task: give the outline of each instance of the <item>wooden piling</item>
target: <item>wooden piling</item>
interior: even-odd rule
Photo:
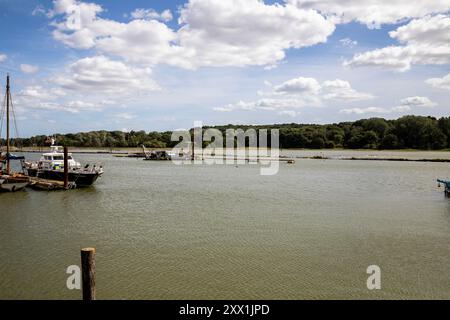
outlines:
[[[95,272],[95,252],[96,252],[95,248],[85,248],[81,250],[81,254],[82,276],[82,283],[83,301],[91,301],[96,299]]]
[[[69,185],[68,172],[69,168],[68,161],[68,149],[65,145],[64,150],[64,189],[67,190],[69,189]]]

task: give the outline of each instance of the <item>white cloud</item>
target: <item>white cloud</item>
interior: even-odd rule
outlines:
[[[101,111],[107,106],[112,104],[115,102],[79,95],[67,95],[66,91],[58,87],[45,86],[27,86],[17,95],[16,103],[20,110],[28,109],[29,110],[35,109],[57,111],[64,111],[73,113],[77,113],[81,111]]]
[[[151,79],[151,70],[147,68],[140,68],[129,66],[119,61],[112,60],[103,56],[97,56],[79,60],[69,65],[65,71],[49,79],[43,79],[43,85],[25,87],[19,94],[18,104],[21,108],[66,111],[74,113],[82,111],[100,111],[107,107],[117,106],[127,102],[133,102],[143,99],[160,87]]]
[[[298,78],[289,80],[279,85],[274,88],[274,92],[284,94],[314,94],[314,95],[318,94],[321,88],[317,80],[313,78],[308,78],[300,77]]]
[[[437,104],[432,101],[427,97],[415,96],[411,97],[409,97],[401,100],[401,106],[406,107],[417,107],[430,108],[437,105]]]
[[[62,90],[57,88],[53,88],[51,89],[45,88],[39,85],[35,86],[28,86],[23,89],[19,94],[19,97],[30,99],[51,100],[55,100],[56,98],[65,96],[67,94]]]
[[[79,2],[74,0],[56,0],[52,15],[62,19],[52,22],[55,29],[53,33],[54,38],[73,48],[88,49],[93,48],[105,54],[119,56],[128,61],[149,65],[163,63],[191,69],[203,66],[219,66],[274,65],[285,58],[285,49],[311,46],[326,41],[335,29],[334,24],[315,11],[299,9],[289,4],[280,4],[268,5],[258,0],[191,0],[181,8],[179,22],[180,26],[179,30],[173,30],[160,21],[139,19],[124,23],[98,17],[103,10],[99,5]],[[145,11],[134,13],[138,17],[145,15]]]
[[[411,107],[407,105],[399,105],[401,106],[394,107],[391,109],[386,112],[393,112],[402,113],[411,111]]]
[[[352,108],[344,109],[340,110],[340,113],[345,114],[355,114],[360,115],[374,113],[387,113],[391,112],[387,109],[378,107],[368,107],[366,108]]]
[[[233,66],[256,65],[272,65],[285,58],[285,49],[305,47],[325,42],[328,36],[332,34],[335,28],[333,24],[325,19],[314,10],[302,10],[290,5],[266,5],[263,1],[253,0],[232,0],[228,1],[216,0],[192,0],[183,7],[179,21],[183,26],[178,32],[181,46],[190,51],[195,50],[197,64],[214,66],[229,65]]]
[[[426,108],[430,108],[436,105],[436,103],[432,102],[429,98],[425,97],[415,96],[414,97],[410,97],[402,99],[400,105],[395,107],[389,108],[374,107],[360,108],[349,108],[340,110],[340,113],[345,114],[354,114],[358,115],[369,114],[381,113],[385,114],[396,113],[403,113],[411,111],[414,108],[421,107]]]
[[[433,87],[443,89],[450,90],[450,73],[442,78],[432,78],[425,81],[425,82]]]
[[[358,42],[349,38],[344,38],[339,40],[342,46],[350,48],[353,48],[358,45]]]
[[[446,15],[437,15],[435,16],[427,16],[423,18],[414,20],[405,25],[400,27],[389,33],[391,37],[398,40],[404,46],[391,46],[355,55],[350,61],[346,61],[344,65],[355,67],[364,66],[377,66],[395,69],[399,71],[405,71],[410,69],[412,65],[416,64],[421,65],[441,65],[450,63],[450,17]]]
[[[159,90],[158,86],[150,77],[152,71],[148,68],[138,68],[129,66],[119,61],[115,61],[103,56],[97,56],[81,59],[70,65],[66,73],[54,78],[52,82],[65,89],[80,92],[90,93],[94,92],[99,93],[108,93],[116,95],[121,94],[125,94],[130,95],[137,92],[146,92]]]
[[[166,22],[170,21],[174,18],[170,10],[164,10],[163,12],[159,13],[153,9],[136,9],[131,13],[131,17],[135,19],[141,19],[160,20]]]
[[[289,114],[282,111],[288,111],[291,115],[293,110],[305,107],[318,107],[323,105],[326,100],[347,101],[347,102],[374,99],[373,95],[367,93],[359,92],[352,88],[349,82],[340,79],[324,81],[321,85],[316,79],[312,78],[299,77],[287,81],[279,85],[274,86],[270,92],[258,92],[264,97],[258,100],[249,102],[241,101],[235,104],[230,104],[226,106],[214,108],[215,111],[224,112],[230,112],[234,110],[245,110],[249,111],[260,110],[281,110],[277,114]]]
[[[357,21],[368,26],[370,28],[378,28],[383,24],[395,24],[411,18],[419,18],[429,14],[447,12],[450,8],[450,2],[447,0],[434,0],[430,1],[422,0],[392,0],[388,1],[382,0],[286,0],[296,5],[301,8],[318,10],[336,23],[347,23],[353,21]]]
[[[233,111],[233,105],[227,105],[229,106],[221,107],[217,107],[213,108],[214,111],[221,112],[229,112]]]
[[[339,79],[331,81],[325,81],[322,85],[322,90],[324,94],[323,97],[325,99],[349,101],[369,100],[375,98],[372,94],[361,92],[359,92],[352,88],[349,82]]]
[[[3,54],[0,54],[0,62],[3,62],[7,60],[7,55]]]
[[[21,64],[20,67],[21,71],[25,73],[30,74],[35,73],[39,71],[39,67],[37,66],[25,64]]]

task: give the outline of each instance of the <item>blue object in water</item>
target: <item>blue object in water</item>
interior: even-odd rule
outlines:
[[[440,184],[441,183],[445,185],[445,193],[450,196],[450,181],[448,181],[439,179],[436,181]]]
[[[7,159],[12,160],[23,160],[26,158],[23,156],[17,156],[10,153],[8,154],[7,155]]]

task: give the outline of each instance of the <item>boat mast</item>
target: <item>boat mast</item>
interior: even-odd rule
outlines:
[[[10,78],[8,73],[7,77],[6,94],[6,100],[7,104],[6,109],[7,107],[6,114],[7,118],[7,123],[6,127],[7,131],[6,135],[7,151],[7,155],[6,153],[7,159],[7,169],[6,174],[9,175],[10,173],[10,132],[9,121],[10,115],[9,111],[10,103]]]

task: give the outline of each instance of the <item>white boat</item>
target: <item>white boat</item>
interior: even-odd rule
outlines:
[[[43,153],[39,161],[37,162],[25,162],[25,168],[31,170],[35,169],[36,170],[59,170],[64,167],[64,158],[63,147],[51,145],[51,151],[47,153]],[[72,153],[68,153],[68,160],[69,170],[76,170],[81,169],[81,164],[73,159]]]

